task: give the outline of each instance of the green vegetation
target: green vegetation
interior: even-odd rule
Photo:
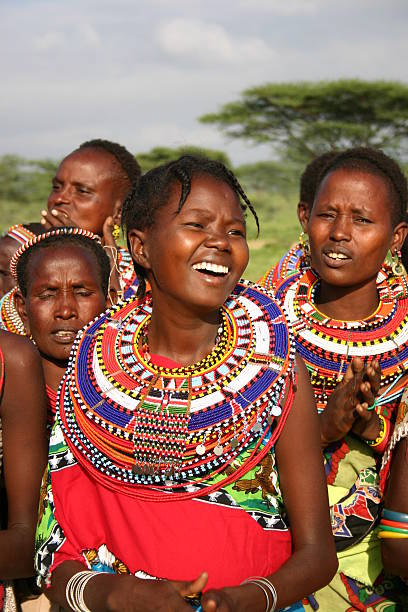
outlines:
[[[219,112],[202,116],[200,121],[217,125],[226,135],[256,143],[269,143],[271,147],[271,160],[248,164],[233,169],[258,212],[261,228],[260,237],[256,237],[255,224],[248,213],[248,234],[252,256],[245,276],[255,280],[275,263],[298,237],[299,229],[296,213],[299,179],[306,164],[312,158],[330,149],[361,145],[380,147],[404,164],[408,162],[408,84],[382,81],[363,81],[355,79],[326,82],[311,82],[264,84],[244,91],[239,100],[224,105]],[[54,160],[28,160],[18,156],[6,155],[0,158],[0,232],[15,223],[39,221],[41,211],[46,205],[52,178],[59,163]],[[185,153],[201,153],[231,166],[228,156],[222,151],[188,145],[176,148],[156,147],[150,151],[136,154],[143,172],[176,158]]]
[[[302,168],[296,165],[268,161],[242,165],[234,170],[257,211],[261,226],[260,236],[256,238],[256,228],[252,215],[248,213],[248,234],[251,254],[250,263],[244,276],[256,281],[272,264],[276,262],[296,239],[299,232],[296,212],[298,181]],[[24,223],[40,221],[40,212],[46,205],[52,180],[59,162],[51,160],[28,160],[21,157],[7,155],[0,158],[0,233],[15,223]],[[165,147],[154,148],[149,152],[135,155],[144,172],[157,165],[175,159],[184,153],[201,153],[232,166],[226,154],[220,151],[189,146],[172,149]]]
[[[239,100],[225,104],[218,112],[201,116],[200,121],[217,125],[224,133],[233,138],[244,139],[254,143],[270,143],[274,157],[305,164],[312,158],[329,150],[358,146],[375,146],[403,161],[408,158],[408,85],[396,82],[352,80],[286,83],[268,83],[244,91]]]

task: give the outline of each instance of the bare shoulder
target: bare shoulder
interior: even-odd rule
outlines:
[[[0,347],[2,351],[6,367],[8,371],[25,367],[30,367],[37,366],[41,364],[39,353],[31,341],[27,337],[18,335],[4,330],[0,330]]]

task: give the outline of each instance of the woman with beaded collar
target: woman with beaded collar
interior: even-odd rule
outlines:
[[[115,299],[109,294],[110,263],[97,235],[83,229],[62,227],[41,234],[24,243],[13,256],[10,266],[12,274],[18,283],[15,299],[18,313],[24,326],[26,335],[34,342],[41,356],[45,380],[48,405],[48,425],[50,430],[55,418],[57,390],[68,363],[69,355],[77,332],[92,319],[105,310],[109,303],[115,303]]]
[[[284,305],[294,329],[297,349],[305,360],[316,396],[334,533],[340,564],[338,574],[331,584],[315,595],[322,609],[345,610],[351,605],[360,610],[376,610],[396,602],[408,603],[399,584],[381,580],[381,554],[375,526],[384,487],[379,479],[379,465],[395,420],[396,410],[406,383],[405,371],[408,364],[408,308],[407,279],[398,260],[392,267],[383,265],[388,249],[397,260],[406,235],[407,182],[397,164],[381,152],[365,148],[355,148],[341,153],[328,164],[322,173],[312,209],[303,216],[302,225],[309,238],[312,267],[277,284],[276,293]]]
[[[37,567],[52,601],[79,610],[188,610],[192,606],[207,612],[275,610],[298,601],[311,590],[328,582],[336,569],[311,389],[301,360],[296,364],[286,315],[270,295],[254,284],[238,281],[249,260],[243,208],[253,209],[233,174],[218,162],[186,156],[148,172],[126,201],[123,214],[130,248],[139,278],[139,301],[130,299],[93,321],[78,335],[66,375],[60,387],[59,412],[50,443],[49,466],[44,484],[37,535]],[[294,443],[305,458],[301,471],[291,452]],[[299,492],[310,501],[305,512],[296,501]],[[152,290],[144,296],[145,280]]]

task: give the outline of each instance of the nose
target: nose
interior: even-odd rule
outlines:
[[[49,197],[48,202],[53,205],[65,204],[69,204],[71,200],[71,191],[68,185],[64,186],[60,185],[56,191],[54,188]]]
[[[352,222],[351,218],[347,215],[343,214],[338,214],[333,221],[331,225],[331,229],[330,236],[333,240],[339,242],[344,240],[346,241],[350,240],[351,234],[351,228]]]
[[[207,237],[205,243],[208,248],[215,248],[221,251],[230,251],[231,246],[228,234],[224,231],[215,228],[208,231]]]
[[[77,303],[75,298],[71,291],[61,291],[55,303],[55,308],[54,313],[55,317],[60,319],[67,320],[77,317]]]

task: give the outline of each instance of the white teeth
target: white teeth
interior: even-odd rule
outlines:
[[[71,338],[74,334],[75,336],[75,332],[67,330],[68,331],[64,331],[60,330],[60,331],[55,332],[55,335],[61,338]]]
[[[209,262],[201,262],[193,265],[193,269],[198,270],[205,270],[218,274],[227,274],[229,271],[228,267]]]
[[[337,259],[347,259],[347,256],[341,253],[331,252],[327,253],[327,254],[330,258]]]

